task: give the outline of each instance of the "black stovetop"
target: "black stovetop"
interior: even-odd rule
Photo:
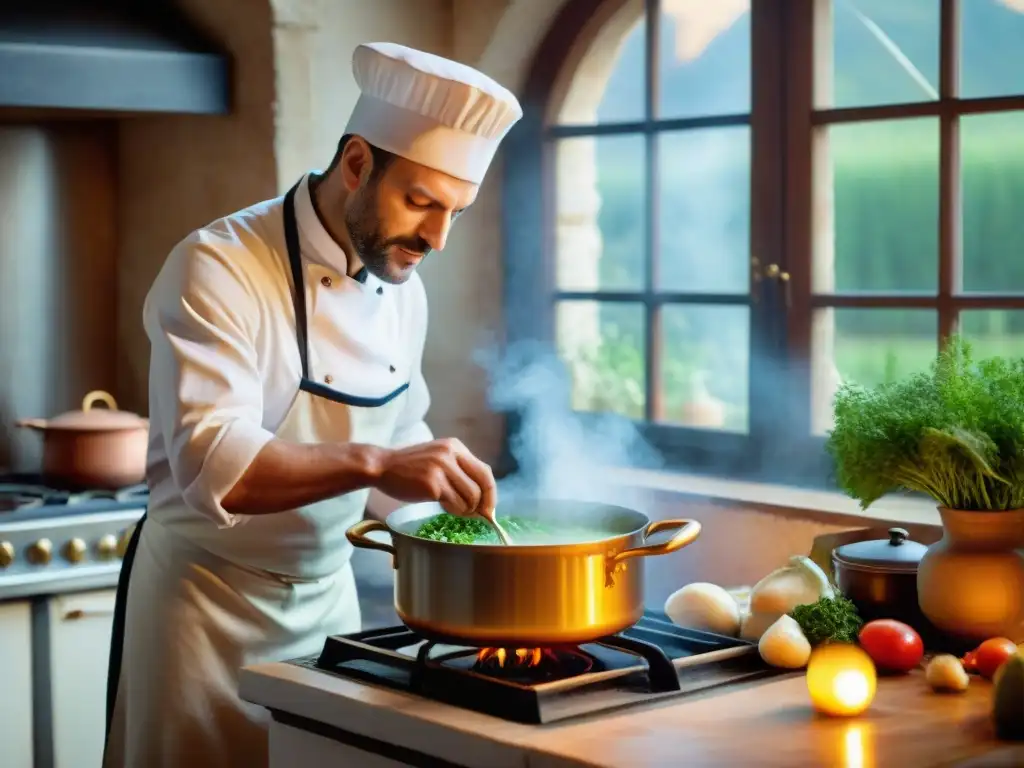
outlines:
[[[648,611],[638,623],[625,632],[578,647],[523,651],[488,649],[480,661],[481,649],[437,644],[402,626],[368,630],[350,635],[328,637],[320,655],[291,663],[355,680],[380,685],[516,722],[542,724],[705,691],[711,688],[775,676],[784,672],[767,667],[760,659],[755,645],[738,639],[677,627],[659,612]]]

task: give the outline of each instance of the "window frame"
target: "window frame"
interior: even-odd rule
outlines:
[[[504,314],[506,343],[553,343],[558,300],[641,301],[645,308],[645,421],[637,423],[640,433],[663,455],[667,467],[736,478],[817,487],[833,486],[823,437],[811,433],[812,327],[815,310],[822,307],[925,308],[938,310],[940,343],[953,332],[960,309],[1024,309],[1024,294],[963,294],[957,282],[961,264],[959,122],[961,115],[1024,109],[1024,95],[963,99],[957,96],[960,0],[941,0],[939,100],[921,103],[822,109],[815,104],[816,73],[831,71],[830,30],[831,0],[751,0],[751,110],[749,114],[654,121],[658,87],[659,0],[644,0],[646,31],[646,120],[630,124],[554,125],[555,105],[599,28],[631,0],[567,0],[535,53],[523,92],[524,117],[505,140],[503,167]],[[940,118],[938,291],[934,294],[844,293],[815,294],[811,288],[816,240],[822,228],[814,218],[817,170],[824,157],[822,134],[829,125],[919,116]],[[657,132],[724,126],[751,126],[750,290],[745,305],[732,296],[656,291],[657,251]],[[554,241],[555,183],[553,141],[567,136],[646,135],[646,242],[647,282],[642,291],[561,291],[555,286]],[[657,423],[659,306],[724,304],[750,307],[749,429],[746,434],[702,430]],[[505,451],[499,466],[510,472],[515,467],[508,444],[518,425],[517,413],[506,413]]]
[[[967,115],[1024,110],[1024,94],[994,97],[959,98],[961,0],[940,0],[939,98],[931,101],[850,107],[819,107],[825,86],[819,73],[831,71],[830,31],[833,0],[798,0],[784,3],[788,17],[784,23],[788,36],[786,65],[786,172],[787,179],[785,264],[791,275],[791,304],[786,324],[792,389],[796,402],[812,402],[812,336],[815,311],[823,308],[890,309],[932,309],[938,314],[938,342],[941,346],[956,330],[960,311],[974,309],[1024,309],[1024,293],[963,292],[961,279],[963,265],[960,142],[960,118]],[[828,158],[826,132],[831,126],[915,118],[931,117],[939,120],[939,158],[937,286],[936,293],[884,292],[813,292],[813,273],[817,243],[825,225],[815,219],[816,197],[823,189],[816,179]],[[810,407],[791,410],[794,440],[806,442],[802,453],[822,455],[826,438],[812,434]]]

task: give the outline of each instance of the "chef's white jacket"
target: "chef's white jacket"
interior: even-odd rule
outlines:
[[[173,506],[175,518],[183,514],[202,515],[222,527],[238,522],[220,504],[275,432],[299,390],[301,370],[283,222],[283,197],[266,201],[220,219],[189,235],[172,250],[145,300],[144,325],[151,344],[149,399],[151,421],[148,466],[151,513]],[[295,200],[305,280],[308,327],[310,378],[342,393],[371,398],[383,397],[408,382],[410,388],[390,445],[400,447],[433,439],[424,419],[431,400],[421,370],[427,324],[427,302],[422,282],[416,273],[403,285],[390,285],[366,274],[364,283],[347,276],[346,256],[322,225],[313,208],[307,178],[300,183]]]

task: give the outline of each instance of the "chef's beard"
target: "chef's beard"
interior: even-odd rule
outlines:
[[[397,285],[407,281],[419,263],[408,266],[402,265],[390,257],[389,252],[396,246],[421,254],[425,258],[431,249],[424,239],[416,235],[387,238],[382,235],[377,208],[376,186],[372,185],[359,191],[346,212],[345,221],[351,244],[368,272],[383,282]]]

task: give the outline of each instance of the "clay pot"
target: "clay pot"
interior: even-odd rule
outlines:
[[[148,421],[134,413],[118,410],[115,399],[105,391],[94,391],[85,396],[81,410],[68,412],[51,419],[25,419],[17,422],[18,426],[42,432],[44,440],[42,473],[45,481],[53,487],[79,489],[118,489],[142,483],[145,478],[148,441]],[[107,408],[94,408],[97,403],[104,403]]]
[[[972,645],[991,637],[1006,637],[1018,643],[1024,642],[1024,556],[1020,551],[1024,546],[1024,510],[993,512],[963,511],[939,508],[944,531],[942,539],[928,548],[918,567],[918,600],[922,612],[940,630]]]

